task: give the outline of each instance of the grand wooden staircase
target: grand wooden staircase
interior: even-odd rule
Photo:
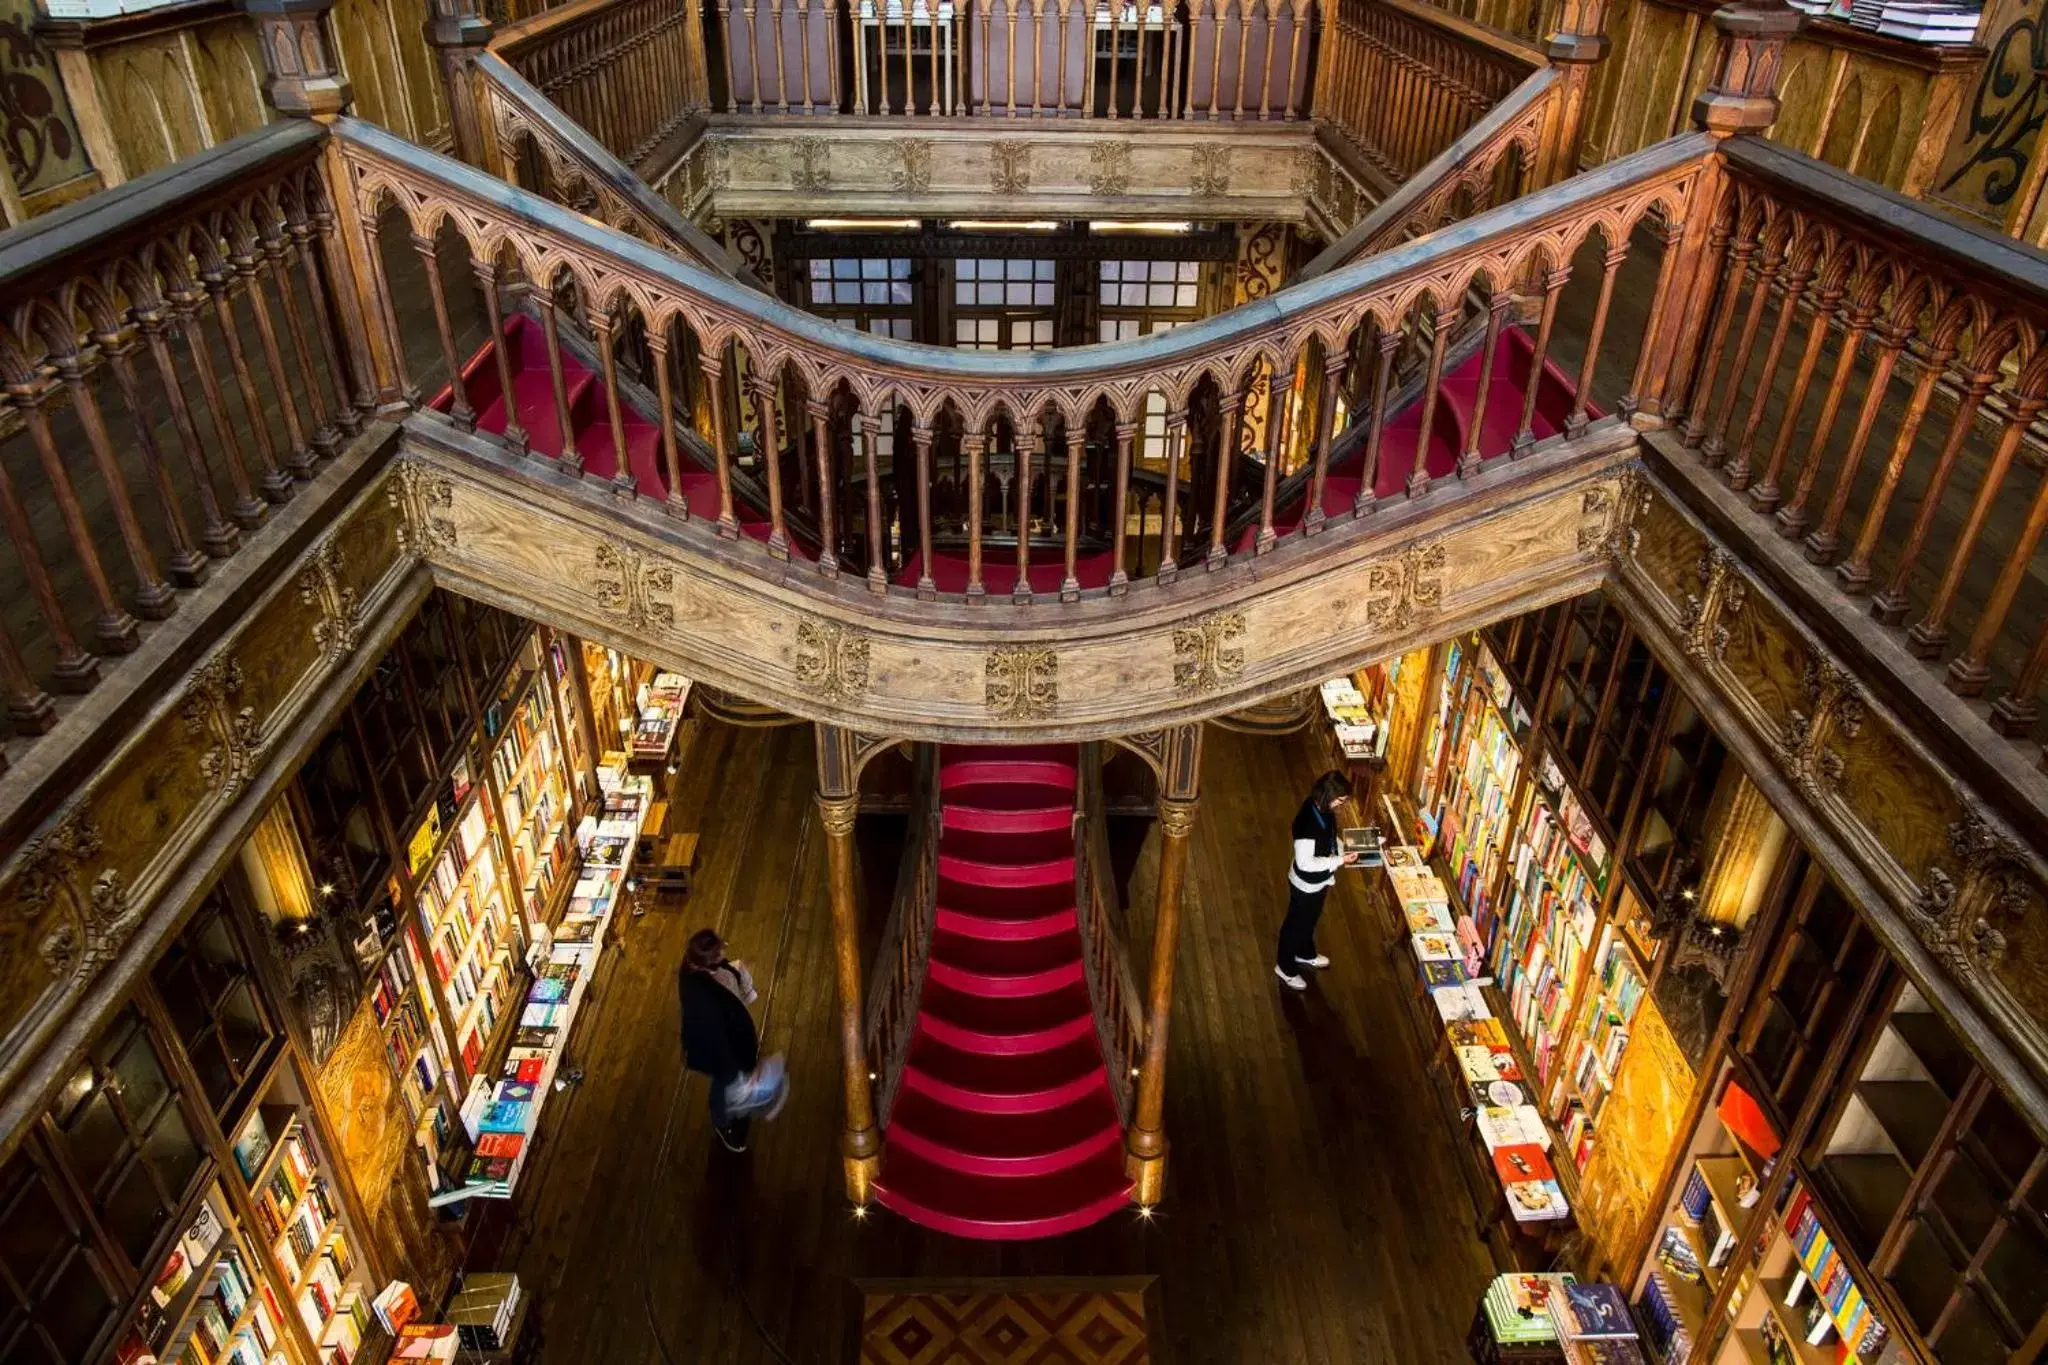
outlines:
[[[1125,1205],[1131,1188],[1122,1163],[1122,1128],[1107,1073],[1085,975],[1076,899],[1076,754],[1073,747],[967,748],[947,746],[939,757],[940,833],[935,928],[901,1087],[886,1125],[877,1197],[885,1206],[924,1226],[965,1238],[1018,1239],[1052,1236],[1090,1225]]]

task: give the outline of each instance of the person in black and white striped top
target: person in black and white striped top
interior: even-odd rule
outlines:
[[[1328,890],[1335,880],[1336,870],[1356,861],[1356,855],[1341,850],[1335,811],[1351,795],[1351,783],[1346,775],[1333,769],[1320,776],[1293,821],[1288,908],[1279,935],[1275,973],[1283,984],[1295,990],[1305,990],[1308,983],[1301,969],[1329,967],[1331,961],[1315,947],[1314,936]]]

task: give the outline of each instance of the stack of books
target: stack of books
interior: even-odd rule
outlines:
[[[1645,1359],[1640,1346],[1636,1326],[1620,1291],[1609,1283],[1574,1283],[1564,1287],[1562,1293],[1552,1295],[1548,1306],[1567,1365],[1644,1365]]]
[[[522,1290],[516,1274],[495,1272],[469,1274],[449,1307],[447,1318],[457,1329],[461,1346],[468,1351],[495,1353],[509,1346],[522,1302]]]

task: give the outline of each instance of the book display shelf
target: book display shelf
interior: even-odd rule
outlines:
[[[532,1150],[546,1100],[551,1094],[574,1027],[589,992],[608,929],[628,891],[641,830],[654,799],[651,779],[628,773],[628,754],[609,753],[597,770],[601,799],[576,827],[579,864],[564,912],[552,931],[543,928],[533,947],[534,975],[517,1014],[514,1033],[501,1066],[472,1077],[461,1108],[462,1136],[449,1152],[444,1187],[429,1201],[439,1208],[474,1198],[510,1198]]]
[[[212,1179],[157,1272],[133,1326],[112,1356],[117,1365],[136,1365],[153,1360],[169,1365],[265,1365],[289,1361],[280,1299],[261,1271],[257,1254],[240,1230],[220,1181]]]
[[[512,990],[520,952],[490,806],[479,787],[458,778],[455,810],[416,875],[415,894],[418,924],[428,964],[448,1018],[448,1030],[458,1072],[465,1081],[481,1069]],[[430,834],[441,821],[436,810],[417,833]]]
[[[1418,798],[1427,825],[1482,943],[1493,941],[1497,918],[1496,890],[1510,845],[1509,832],[1522,766],[1520,743],[1511,721],[1517,714],[1526,715],[1519,699],[1485,645],[1466,638],[1447,646],[1443,689],[1427,754],[1426,782]]]
[[[637,713],[630,740],[630,755],[636,763],[658,765],[666,762],[673,747],[687,704],[692,684],[687,678],[672,672],[660,671],[637,689]]]
[[[529,934],[553,920],[575,869],[576,853],[573,836],[572,769],[569,764],[558,690],[559,679],[543,673],[558,662],[559,654],[544,647],[537,633],[521,650],[514,673],[498,703],[485,711],[484,724],[489,743],[488,772],[502,821],[509,863],[507,872]]]
[[[1494,945],[1495,969],[1537,1070],[1536,1084],[1549,1090],[1599,922],[1606,872],[1603,848],[1557,767],[1546,755],[1540,761],[1540,779],[1532,784],[1516,827],[1505,893],[1505,917]]]
[[[284,1093],[282,1081],[269,1102],[256,1108],[235,1138],[234,1162],[246,1181],[256,1216],[256,1230],[287,1300],[318,1350],[320,1365],[353,1365],[370,1334],[370,1302],[374,1293],[328,1173],[332,1168],[308,1118],[302,1095]]]
[[[1611,1092],[1637,1014],[1648,992],[1648,973],[1619,917],[1603,930],[1586,991],[1589,997],[1570,1045],[1570,1051],[1549,1112],[1563,1130],[1566,1149],[1581,1172],[1589,1161],[1602,1110]]]

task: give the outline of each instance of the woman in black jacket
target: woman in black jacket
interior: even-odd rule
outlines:
[[[687,1067],[710,1078],[710,1116],[719,1141],[732,1152],[745,1151],[750,1119],[730,1115],[727,1098],[731,1084],[758,1064],[758,1034],[746,1004],[755,992],[744,969],[726,957],[724,944],[716,932],[707,928],[692,935],[679,976],[682,1039]]]

